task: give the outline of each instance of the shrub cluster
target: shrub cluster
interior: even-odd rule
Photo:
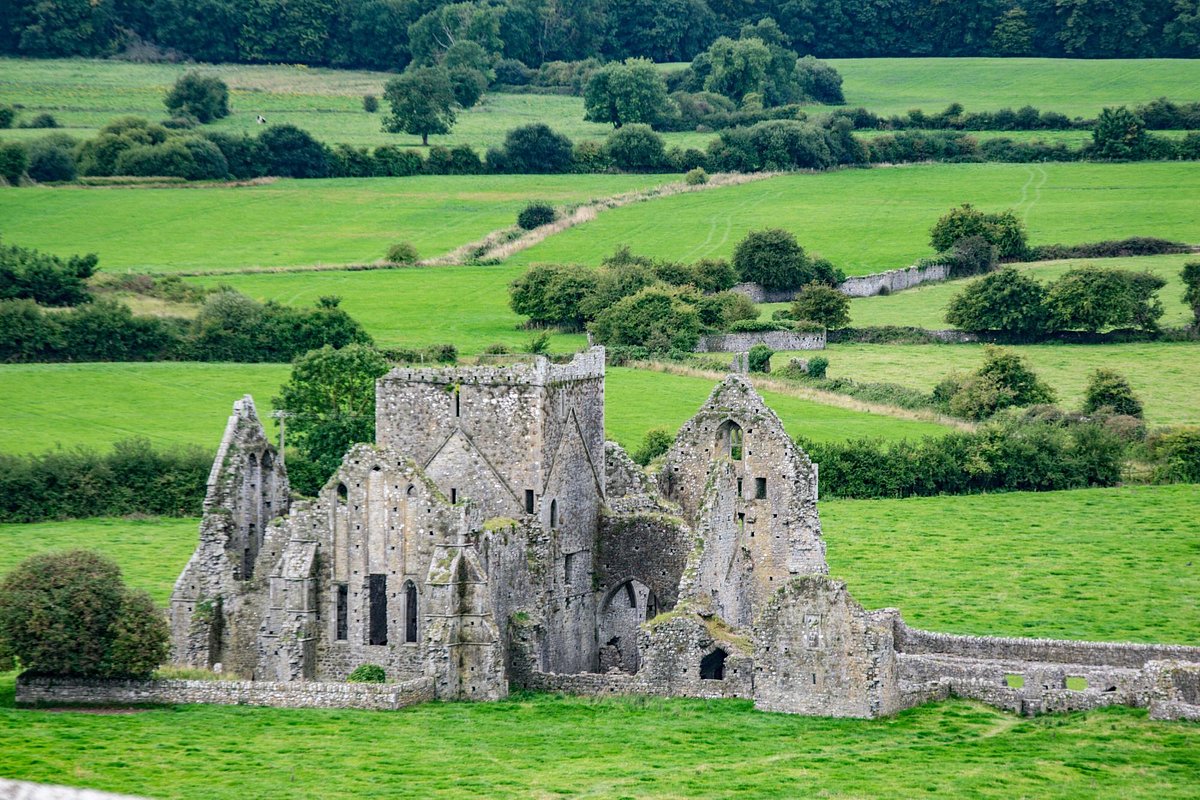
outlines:
[[[850,120],[855,130],[884,130],[897,131],[906,130],[1011,131],[1089,129],[1094,124],[1092,120],[1072,119],[1055,111],[1043,111],[1028,105],[1016,110],[1007,107],[996,111],[969,112],[958,102],[949,104],[943,111],[929,114],[919,109],[910,110],[904,115],[881,116],[862,107],[851,109],[837,109],[832,116]]]
[[[119,567],[108,558],[91,551],[77,550],[35,555],[20,563],[0,584],[0,669],[11,669],[15,662],[28,671],[44,674],[104,677],[148,677],[167,658],[169,633],[165,619],[145,592],[129,590],[123,583]]]
[[[124,516],[138,514],[165,516],[200,516],[207,476],[212,464],[212,454],[197,447],[156,452],[148,440],[135,438],[116,443],[111,452],[101,453],[86,448],[60,449],[33,455],[0,454],[0,521],[7,523],[24,523],[55,519]]]
[[[930,244],[939,252],[949,251],[964,240],[979,237],[995,249],[995,256],[1003,260],[1018,260],[1025,255],[1027,248],[1027,235],[1024,225],[1012,210],[996,213],[984,213],[967,203],[950,211],[935,223],[930,232]]]
[[[621,248],[597,270],[582,265],[535,265],[510,285],[510,307],[528,318],[531,325],[579,330],[587,326],[598,340],[608,345],[645,347],[654,352],[685,351],[692,349],[702,331],[723,329],[740,320],[757,318],[757,307],[746,296],[728,291],[737,281],[737,274],[728,262],[706,260],[691,264],[655,260],[631,254],[627,248]]]
[[[1036,245],[1028,247],[1023,260],[1032,261],[1120,257],[1186,253],[1191,251],[1189,245],[1154,237],[1131,237],[1121,240],[1110,240],[1072,245],[1053,244],[1049,245]]]
[[[757,283],[769,290],[784,290],[797,289],[813,283],[835,286],[845,279],[844,273],[819,256],[809,256],[799,244],[792,233],[782,229],[774,228],[749,232],[735,247],[732,263],[741,281]]]
[[[1134,272],[1094,266],[1083,266],[1071,270],[1047,286],[1013,268],[1006,268],[968,284],[948,305],[945,320],[961,330],[996,333],[1012,340],[1035,341],[1056,331],[1082,330],[1094,333],[1103,329],[1128,327],[1154,332],[1165,309],[1155,293],[1166,284],[1162,278],[1147,272]]]
[[[337,298],[323,298],[314,309],[300,309],[272,303],[262,304],[229,290],[210,294],[195,320],[134,316],[127,306],[110,301],[97,301],[60,313],[45,312],[31,300],[0,300],[0,362],[111,361],[189,360],[194,361],[285,362],[300,354],[327,344],[340,347],[353,343],[370,343],[370,337],[355,320],[337,306]]]
[[[68,306],[89,302],[92,298],[86,282],[95,272],[98,261],[97,255],[72,256],[66,259],[15,245],[6,245],[0,242],[0,300],[25,299],[49,306]]]
[[[872,498],[922,496],[1000,491],[1044,491],[1114,485],[1120,481],[1126,446],[1118,436],[1097,423],[1030,420],[1014,417],[995,420],[974,432],[954,432],[938,438],[927,437],[918,442],[904,441],[888,445],[881,440],[858,440],[842,442],[799,442],[811,458],[821,465],[822,493],[844,498]]]

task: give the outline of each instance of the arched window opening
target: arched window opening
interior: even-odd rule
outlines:
[[[646,619],[650,620],[658,615],[657,598],[651,590],[647,595],[646,606]]]
[[[337,487],[337,504],[340,506],[344,506],[348,501],[348,489],[344,483],[339,483]]]
[[[415,497],[415,486],[411,484],[407,487],[406,494],[407,497]]]
[[[405,614],[406,618],[405,629],[405,643],[413,643],[417,642],[417,625],[418,603],[416,587],[412,581],[407,581],[405,588]]]
[[[706,680],[724,680],[725,664],[727,653],[722,649],[717,647],[714,651],[703,657],[700,663],[700,678]]]
[[[368,587],[369,591],[369,635],[368,644],[373,645],[386,645],[388,641],[387,632],[388,625],[387,614],[387,598],[386,575],[372,573],[369,577]]]
[[[742,428],[731,420],[721,425],[717,432],[717,445],[716,452],[727,456],[734,461],[742,461],[744,440]]]
[[[549,523],[551,529],[557,528],[558,524],[558,518],[557,499],[551,501]]]

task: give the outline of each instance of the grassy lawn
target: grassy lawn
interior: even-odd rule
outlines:
[[[166,606],[174,584],[197,544],[199,519],[184,518],[100,518],[26,524],[0,524],[0,576],[6,573],[18,563],[34,553],[82,548],[99,551],[113,559],[121,568],[126,582],[133,587],[147,591],[159,605]]]
[[[991,164],[931,165],[787,175],[770,180],[699,193],[683,194],[607,211],[594,221],[570,229],[512,257],[512,263],[577,262],[595,264],[623,244],[645,255],[689,261],[707,257],[728,257],[748,230],[778,226],[793,231],[804,248],[827,257],[851,275],[906,266],[932,252],[927,239],[930,228],[949,208],[968,201],[987,211],[1013,208],[1027,224],[1031,244],[1076,243],[1141,235],[1200,242],[1200,217],[1194,211],[1194,199],[1200,192],[1200,163],[1091,164],[1090,163],[1030,165]]]
[[[80,444],[104,450],[116,441],[141,435],[159,446],[199,444],[215,452],[234,402],[247,392],[254,397],[260,417],[270,427],[270,400],[291,372],[287,365],[182,363],[117,363],[0,365],[0,403],[5,408],[4,423],[0,428],[0,452],[42,452],[58,445],[69,448]]]
[[[1098,368],[1112,369],[1124,375],[1144,404],[1147,421],[1153,425],[1180,424],[1200,424],[1200,347],[1193,343],[1137,343],[1105,345],[1079,345],[1047,344],[1012,347],[1028,360],[1038,374],[1058,392],[1058,405],[1067,408],[1080,408],[1089,376]],[[862,381],[890,382],[927,390],[953,370],[972,371],[982,363],[983,346],[973,345],[833,345],[824,354],[829,360],[829,377],[848,377]],[[777,364],[796,354],[778,354]]]
[[[382,99],[384,84],[395,75],[381,72],[311,68],[298,65],[249,65],[225,64],[198,67],[202,72],[220,77],[231,87],[231,115],[210,125],[210,129],[254,133],[262,129],[255,120],[260,113],[272,124],[294,124],[326,142],[368,146],[391,144],[420,149],[420,137],[382,132],[381,123],[388,106]],[[37,60],[0,59],[0,73],[5,76],[4,102],[23,104],[25,118],[40,112],[51,112],[70,135],[85,139],[116,117],[133,114],[157,121],[167,116],[162,99],[176,79],[196,65],[146,64],[77,59]],[[500,145],[509,129],[541,121],[576,141],[604,139],[613,128],[609,125],[584,121],[583,98],[572,96],[488,93],[477,107],[460,112],[451,134],[430,136],[430,144],[450,146],[469,144],[481,154],[489,147]],[[669,145],[704,148],[713,133],[665,133]],[[13,129],[0,131],[0,138],[32,139],[44,135],[46,131]],[[381,99],[382,112],[369,115],[362,107],[362,96],[370,92]]]
[[[749,701],[565,698],[543,695],[521,696],[500,703],[433,703],[398,712],[318,711],[186,706],[121,716],[14,710],[10,676],[0,681],[0,774],[9,777],[78,785],[163,798],[245,798],[250,785],[255,798],[319,797],[751,798],[815,796],[838,798],[936,796],[987,798],[1192,798],[1200,765],[1200,728],[1190,724],[1149,722],[1144,711],[1122,709],[1027,720],[961,701],[920,708],[880,721],[834,720],[752,712]]]
[[[429,176],[388,179],[282,180],[262,185],[234,187],[0,189],[0,213],[5,241],[61,254],[97,252],[102,271],[232,271],[246,267],[365,263],[382,259],[389,244],[411,240],[423,258],[439,255],[515,222],[518,212],[532,199],[571,204],[662,184],[674,177],[643,175],[561,175],[553,176]]]
[[[891,295],[852,299],[851,304],[852,325],[857,326],[904,325],[938,329],[949,327],[943,318],[948,304],[972,279],[925,285]],[[1167,285],[1157,293],[1163,304],[1165,312],[1160,324],[1166,327],[1186,325],[1194,317],[1182,300],[1184,288],[1179,274],[1185,262],[1200,260],[1195,254],[1127,258],[1055,261],[1013,266],[1043,282],[1055,280],[1071,269],[1086,265],[1134,271],[1149,271],[1167,280]],[[772,304],[763,311],[783,307],[787,304]]]
[[[968,111],[996,110],[1004,107],[1017,108],[1028,104],[1043,110],[1052,110],[1072,116],[1095,117],[1104,106],[1136,105],[1164,96],[1177,101],[1194,101],[1200,77],[1200,60],[1150,59],[1094,60],[1025,58],[905,58],[901,59],[836,59],[829,61],[844,76],[843,90],[848,106],[863,106],[882,114],[902,114],[917,107],[927,112],[940,111],[953,102],[961,102]]]
[[[971,634],[1200,644],[1200,515],[1200,484],[889,500],[831,500],[819,504],[832,574],[845,578],[856,598],[868,608],[898,606],[910,625],[940,631]]]
[[[333,271],[267,274],[224,275],[192,280],[210,285],[223,284],[261,300],[273,300],[287,304],[309,306],[323,295],[341,296],[343,308],[362,324],[382,346],[417,345],[452,342],[464,353],[478,353],[491,344],[501,342],[518,351],[524,349],[533,333],[519,329],[525,321],[508,306],[508,284],[525,271],[523,267],[503,266],[436,267],[369,271]],[[550,348],[555,351],[577,350],[585,346],[585,335],[553,335]]]
[[[0,430],[0,452],[41,452],[57,445],[105,448],[117,440],[144,435],[157,445],[196,444],[216,449],[233,401],[250,392],[270,428],[271,399],[291,373],[288,365],[163,363],[0,365],[0,403],[6,410],[5,424]],[[699,409],[715,385],[709,379],[616,368],[607,377],[607,426],[609,435],[629,448],[637,447],[648,428],[660,426],[673,432]],[[774,393],[764,393],[792,433],[822,440],[867,436],[895,439],[942,433],[942,426],[837,408]]]
[[[608,370],[606,385],[606,429],[609,436],[630,449],[636,447],[650,428],[662,427],[673,433],[697,412],[712,391],[714,383],[707,378],[675,375],[636,369],[615,367]],[[944,434],[947,429],[941,425],[849,410],[769,391],[762,391],[763,398],[780,417],[790,435],[825,441],[869,436],[892,440]]]

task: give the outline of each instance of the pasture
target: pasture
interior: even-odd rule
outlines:
[[[1125,376],[1144,405],[1146,421],[1151,425],[1200,424],[1200,348],[1193,343],[1132,343],[1128,344],[1085,345],[1047,344],[1016,346],[1011,348],[1027,359],[1039,377],[1056,390],[1058,406],[1068,409],[1080,409],[1089,376],[1099,368],[1115,370]],[[952,371],[971,372],[983,364],[983,345],[873,345],[839,344],[830,346],[824,354],[829,360],[828,376],[832,378],[851,378],[858,381],[895,383],[927,391]],[[795,354],[776,354],[774,363],[782,365]]]
[[[166,116],[161,98],[178,76],[193,68],[219,77],[230,85],[232,115],[212,125],[221,130],[254,131],[256,115],[263,114],[270,123],[293,123],[326,142],[368,146],[390,143],[416,147],[418,137],[381,132],[381,114],[366,114],[361,105],[363,94],[381,95],[389,73],[315,68],[298,65],[211,65],[135,64],[117,61],[74,59],[24,60],[0,58],[0,74],[5,75],[4,102],[23,104],[27,114],[53,113],[71,136],[88,137],[117,116],[133,114],[156,120]],[[917,107],[931,114],[956,101],[973,111],[1032,105],[1072,116],[1094,117],[1104,106],[1145,103],[1162,95],[1178,101],[1195,101],[1195,87],[1200,81],[1200,60],[1089,60],[1014,58],[935,59],[931,58],[830,60],[843,76],[847,106],[863,106],[883,115],[900,114]],[[577,141],[603,139],[612,128],[604,124],[584,122],[582,98],[569,96],[489,93],[480,105],[461,113],[457,125],[449,135],[431,137],[432,143],[450,146],[468,144],[480,152],[500,143],[509,128],[542,121]],[[703,148],[714,133],[665,133],[669,145]],[[3,138],[37,138],[45,131],[13,129],[0,132]],[[814,105],[808,113],[818,114],[831,108]]]
[[[269,181],[246,186],[187,186],[167,188],[60,188],[0,189],[0,217],[5,241],[64,255],[94,251],[100,257],[100,269],[112,272],[236,271],[243,268],[370,263],[382,259],[389,245],[410,240],[424,259],[440,255],[496,230],[514,225],[519,211],[532,199],[564,206],[659,185],[677,178],[651,175],[524,176],[428,176],[397,178]]]
[[[944,318],[948,303],[969,284],[970,279],[924,285],[898,293],[867,298],[856,298],[851,301],[851,324],[856,327],[887,325],[913,326],[936,329],[949,327]],[[1157,293],[1166,311],[1159,323],[1166,328],[1186,325],[1195,317],[1182,300],[1184,289],[1180,273],[1184,263],[1200,260],[1200,256],[1192,254],[1144,257],[1093,259],[1082,259],[1014,265],[1018,269],[1044,283],[1055,280],[1071,269],[1087,265],[1134,271],[1148,271],[1165,279],[1168,284]],[[767,317],[771,309],[782,308],[787,304],[771,304],[763,308]]]
[[[1200,485],[1179,485],[881,500],[823,500],[819,505],[831,574],[844,580],[865,608],[898,607],[911,626],[953,633],[1200,644],[1200,570],[1195,569],[1200,520],[1192,511],[1200,501]],[[97,519],[0,526],[0,576],[33,551],[93,547],[109,554],[122,568],[127,580],[164,603],[196,543],[198,519]]]
[[[234,400],[249,392],[254,397],[260,416],[271,431],[271,399],[291,372],[286,364],[217,364],[161,362],[155,363],[0,365],[0,402],[6,410],[5,423],[0,429],[0,452],[41,452],[57,446],[85,445],[102,449],[119,440],[142,435],[158,446],[197,444],[215,450]],[[715,384],[714,380],[614,367],[607,377],[606,425],[609,436],[633,450],[651,427],[667,427],[672,433],[700,408]],[[941,425],[845,409],[769,391],[764,396],[783,419],[790,434],[822,440],[869,436],[891,440],[937,434],[946,430]]]
[[[768,180],[705,192],[677,195],[607,211],[591,222],[572,228],[510,258],[511,263],[566,262],[597,263],[622,244],[643,255],[686,261],[729,256],[747,231],[776,226],[792,231],[807,250],[824,256],[851,275],[903,267],[933,253],[928,241],[929,228],[949,209],[967,201],[988,212],[1013,208],[1026,223],[1031,244],[1071,244],[1132,236],[1155,236],[1191,242],[1200,241],[1200,215],[1196,215],[1194,199],[1200,195],[1200,163],[1154,163],[1110,164],[1070,163],[1066,164],[939,164],[784,175]]]
[[[468,796],[519,797],[757,798],[816,795],[835,798],[930,795],[987,798],[1191,798],[1200,769],[1200,728],[1192,724],[1150,722],[1144,711],[1116,708],[1092,713],[1025,719],[962,701],[927,706],[875,721],[810,718],[753,712],[749,701],[624,698],[593,699],[524,694],[497,703],[432,703],[397,712],[287,710],[194,706],[163,708],[120,716],[12,709],[12,675],[0,677],[0,773],[8,777],[78,785],[163,798],[269,798],[330,796],[443,798]]]

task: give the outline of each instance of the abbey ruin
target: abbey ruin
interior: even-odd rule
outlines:
[[[895,608],[867,612],[828,571],[818,512],[818,471],[746,379],[732,375],[716,386],[698,414],[683,426],[656,475],[648,475],[604,435],[604,351],[596,347],[560,364],[540,356],[453,368],[397,367],[377,382],[376,443],[355,446],[315,500],[291,499],[284,463],[265,433],[249,395],[236,403],[211,473],[199,545],[175,587],[170,608],[176,664],[221,668],[265,686],[337,684],[364,663],[383,666],[389,683],[411,685],[419,698],[493,700],[518,687],[582,693],[751,698],[760,710],[871,718],[949,695],[973,698],[1026,714],[1118,704],[1145,706],[1167,717],[1200,717],[1200,648],[953,636],[910,629]]]

